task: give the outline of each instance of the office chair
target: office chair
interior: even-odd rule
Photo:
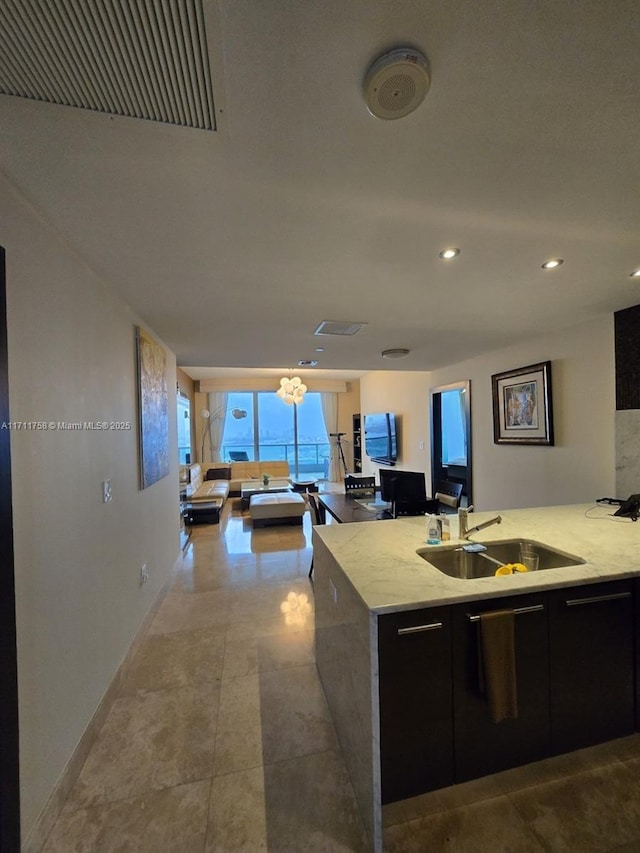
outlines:
[[[450,481],[444,480],[439,482],[434,497],[440,504],[457,510],[460,504],[463,486],[461,483],[454,483]]]
[[[307,498],[310,506],[312,519],[312,525],[321,525],[325,523],[316,495],[308,491]],[[308,576],[309,580],[313,583],[313,555]]]

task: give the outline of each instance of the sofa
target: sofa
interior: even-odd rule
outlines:
[[[216,499],[221,499],[223,503],[229,496],[236,497],[241,495],[241,483],[255,479],[261,481],[264,474],[269,474],[272,479],[290,479],[290,471],[289,462],[282,460],[266,460],[257,462],[233,462],[226,465],[222,463],[209,462],[192,464],[188,466],[189,481],[187,488],[187,498],[191,501],[210,501]]]
[[[196,463],[188,466],[188,482],[185,491],[186,500],[192,503],[219,500],[223,506],[229,494],[229,480],[220,478],[218,479],[205,479],[201,465]]]

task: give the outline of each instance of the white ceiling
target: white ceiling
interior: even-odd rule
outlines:
[[[318,358],[318,370],[434,369],[521,339],[640,303],[640,280],[628,276],[640,263],[640,5],[637,0],[536,0],[420,0],[269,0],[205,0],[219,130],[207,132],[0,96],[0,163],[6,176],[63,237],[142,317],[177,354],[178,362],[197,378],[197,367],[294,368],[300,359]],[[381,121],[367,113],[360,88],[368,66],[382,52],[404,45],[421,49],[429,59],[433,83],[424,104],[405,120]],[[313,330],[325,319],[367,322],[356,337],[314,337]],[[408,347],[412,354],[400,361],[382,360],[380,351]],[[446,246],[461,247],[460,258],[445,264],[437,255]],[[549,257],[564,257],[564,264],[554,272],[540,269]]]

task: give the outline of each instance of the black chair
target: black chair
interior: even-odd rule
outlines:
[[[244,461],[249,461],[248,453],[245,451],[229,451],[229,455],[230,461],[237,461],[235,462]]]
[[[297,481],[291,480],[291,485],[292,491],[298,493],[307,494],[311,492],[318,492],[318,486],[317,482],[313,481]]]
[[[457,510],[460,504],[462,494],[463,484],[444,480],[438,483],[434,497],[438,502],[445,507]]]
[[[326,521],[316,495],[308,491],[307,496],[311,511],[312,525],[323,525]],[[313,584],[313,555],[312,557],[311,564],[308,577]]]

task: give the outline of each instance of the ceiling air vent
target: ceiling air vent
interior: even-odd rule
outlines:
[[[318,361],[316,360],[299,360],[298,362],[298,366],[309,367],[314,367],[318,365]]]
[[[340,321],[323,321],[314,331],[314,335],[324,335],[351,336],[357,334],[367,323]]]
[[[2,60],[0,64],[0,93],[38,101],[205,130],[215,130],[215,112],[202,0],[179,2],[172,0],[93,0],[86,2],[59,0],[3,0],[0,4],[0,29],[2,33]]]

